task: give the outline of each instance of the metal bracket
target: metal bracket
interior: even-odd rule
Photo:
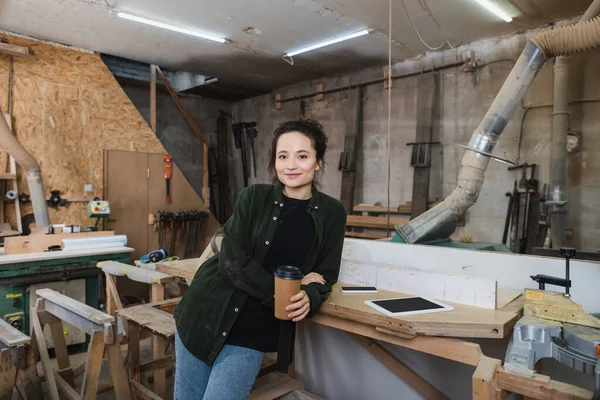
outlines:
[[[457,145],[466,149],[474,152],[491,158],[498,162],[511,166],[515,166],[518,165],[509,160],[498,157],[490,153],[478,150],[462,144],[457,144]]]

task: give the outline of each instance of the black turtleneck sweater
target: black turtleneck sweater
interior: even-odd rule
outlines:
[[[310,251],[315,234],[315,229],[313,220],[307,209],[310,200],[299,200],[284,196],[284,205],[273,240],[263,263],[264,269],[271,275],[280,265],[290,265],[302,268]],[[278,348],[280,321],[274,317],[273,310],[266,307],[253,297],[248,296],[229,334],[226,344],[248,348],[264,352],[276,352]]]

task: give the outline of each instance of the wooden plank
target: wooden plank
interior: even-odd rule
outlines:
[[[130,385],[132,393],[132,398],[135,400],[164,400],[158,396],[148,389],[146,388],[140,383],[132,379],[130,381]]]
[[[54,373],[54,377],[56,381],[58,389],[70,400],[80,400],[81,398],[79,394],[57,371],[53,371]]]
[[[202,197],[205,204],[211,204],[210,201],[209,177],[209,151],[208,144],[205,142],[203,145],[203,180]]]
[[[129,378],[137,382],[141,381],[140,380],[140,348],[139,344],[141,331],[141,327],[135,324],[130,324],[128,331],[128,358]]]
[[[418,86],[417,101],[417,124],[416,129],[415,142],[430,142],[434,139],[434,128],[438,128],[435,136],[439,137],[439,124],[436,124],[436,120],[440,118],[438,97],[439,74],[434,73],[421,75]],[[414,167],[413,172],[413,187],[411,209],[411,219],[415,218],[426,211],[428,209],[430,184],[431,166],[425,167]],[[425,149],[425,156],[430,165],[432,150],[431,149],[432,145],[428,145]],[[417,146],[413,144],[412,149],[413,152],[417,151]]]
[[[175,361],[174,355],[168,355],[158,359],[154,359],[151,361],[140,364],[140,372],[142,373],[154,370],[168,367],[174,365]]]
[[[61,246],[62,240],[65,239],[75,239],[93,237],[114,236],[115,232],[113,231],[101,231],[97,232],[64,233],[49,235],[18,236],[6,238],[4,247],[5,251],[5,255],[13,255],[20,254],[44,252],[51,246]]]
[[[50,360],[42,327],[37,314],[37,307],[31,307],[31,321],[35,335],[36,342],[44,373],[46,377],[46,382],[51,400],[59,400],[58,390],[54,374]],[[40,299],[38,299],[38,304],[40,304]]]
[[[149,304],[145,304],[131,307],[128,307],[118,311],[118,315],[120,316],[129,322],[129,326],[134,325],[141,327],[161,336],[166,339],[173,339],[175,334],[175,324],[173,315],[157,308]]]
[[[127,247],[118,247],[120,248],[98,249],[91,249],[72,251],[67,251],[45,252],[24,254],[4,255],[0,257],[0,265],[10,265],[29,262],[34,262],[51,260],[75,258],[100,255],[111,254],[131,253],[134,249]]]
[[[302,389],[304,388],[304,384],[285,375],[278,373],[274,373],[269,375],[258,378],[256,382],[256,388],[252,390],[247,399],[250,400],[269,400],[276,399],[295,390]],[[273,374],[277,374],[277,381],[272,382],[267,378],[271,378]],[[267,382],[269,383],[263,383],[263,381]]]
[[[384,229],[388,228],[388,217],[370,216],[366,216],[348,215],[346,225],[349,226]],[[397,225],[403,225],[409,222],[410,219],[407,217],[390,217],[389,220],[389,228],[392,229]]]
[[[0,42],[0,53],[15,56],[27,58],[32,58],[35,56],[33,51],[30,48],[11,44],[5,43]]]
[[[156,103],[156,66],[151,64],[150,69],[150,116],[151,126],[152,130],[156,133],[157,122]]]
[[[29,337],[8,323],[4,319],[0,319],[0,340],[5,346],[10,347],[15,347],[19,345],[25,344],[29,344],[31,341],[30,337]]]
[[[179,97],[169,82],[163,74],[160,68],[156,65],[156,71],[159,76],[178,107],[183,114],[185,118],[198,137],[205,143],[208,143],[208,141],[194,121],[189,112],[180,100]]]
[[[376,234],[363,232],[345,232],[345,236],[348,237],[364,239],[374,239],[372,240],[384,239],[389,236],[380,234]]]
[[[94,332],[91,336],[88,348],[86,366],[81,393],[81,400],[92,400],[96,399],[101,368],[105,345],[103,335],[101,332]]]
[[[408,268],[401,268],[394,265],[370,262],[356,262],[343,259],[341,265],[338,280],[347,284],[374,286],[381,290],[403,293],[428,297],[442,301],[450,302],[484,308],[492,310],[496,309],[497,293],[497,283],[495,279],[485,278],[463,274],[456,274]]]
[[[25,346],[25,367],[18,369],[16,381],[16,387],[23,400],[36,400],[44,397],[39,376],[38,377],[36,365],[37,360],[34,355],[33,346]],[[35,342],[34,338],[33,342]]]
[[[353,339],[362,347],[383,364],[393,373],[423,396],[424,398],[434,400],[438,399],[445,400],[449,398],[436,388],[391,354],[382,347],[369,338],[357,335],[352,335]]]
[[[38,296],[46,300],[46,308],[49,312],[48,302],[53,303],[96,324],[102,325],[106,323],[110,323],[114,322],[114,318],[109,315],[62,294],[51,289],[40,289],[35,292]],[[61,317],[55,314],[59,318]]]
[[[499,388],[508,392],[522,395],[530,398],[537,399],[588,400],[593,398],[594,394],[587,390],[560,382],[551,381],[549,377],[537,374],[532,377],[523,376],[515,374],[499,369],[497,376],[497,384]]]
[[[410,214],[410,206],[407,212],[407,210],[397,208],[380,206],[371,204],[358,204],[353,207],[353,213],[379,213],[388,214],[386,213],[395,214]]]
[[[57,362],[58,369],[69,385],[73,385],[73,372],[71,368],[67,346],[63,329],[62,321],[57,321],[49,324],[53,341]]]
[[[510,304],[516,299],[523,295],[523,290],[498,289],[497,294],[497,308],[502,309]]]
[[[186,279],[193,279],[196,272],[202,264],[201,259],[188,259],[184,260],[169,262],[163,262],[156,264],[157,271],[159,271],[171,275]]]
[[[11,400],[13,396],[13,392],[17,369],[12,360],[14,350],[11,348],[7,348],[0,350],[0,400]]]
[[[482,356],[482,357],[472,377],[472,383],[473,399],[484,400],[493,400],[501,398],[498,392],[497,392],[495,383],[496,373],[501,366],[501,361],[493,358]]]
[[[575,303],[570,297],[565,297],[563,293],[559,293],[546,291],[527,289],[525,292],[524,316],[530,316],[562,322],[566,322],[596,328],[600,328],[600,319],[594,317],[584,312],[582,305]]]
[[[121,337],[118,337],[114,344],[107,345],[106,349],[111,377],[113,383],[115,394],[117,400],[128,400],[132,398],[126,369],[125,368],[124,361],[120,346]]]
[[[318,313],[310,320],[311,322],[367,337],[381,341],[433,355],[468,365],[477,366],[482,355],[481,349],[478,344],[457,339],[442,337],[418,336],[409,339],[386,333],[370,325]]]
[[[16,174],[14,173],[0,173],[0,180],[12,180],[16,179]]]
[[[159,272],[146,269],[113,261],[105,261],[97,263],[97,266],[102,269],[105,273],[117,276],[126,276],[130,279],[139,282],[150,284],[158,284],[163,285],[176,279],[176,277]]]
[[[166,394],[166,368],[162,366],[158,365],[153,371],[154,383],[154,392],[161,397],[164,398]],[[166,350],[168,343],[166,340],[156,335],[152,335],[152,349],[153,359],[160,359],[165,357]]]
[[[399,332],[404,334],[415,335],[419,334],[433,336],[485,338],[503,338],[508,335],[518,319],[518,315],[498,310],[491,310],[448,302],[445,302],[454,307],[453,311],[395,317],[389,317],[364,304],[365,300],[404,297],[403,293],[398,293],[380,290],[375,294],[361,294],[345,295],[340,292],[338,283],[334,287],[330,296],[322,305],[320,309],[321,313]]]

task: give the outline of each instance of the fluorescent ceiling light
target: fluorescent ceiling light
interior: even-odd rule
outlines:
[[[511,22],[512,18],[509,16],[495,4],[491,2],[488,0],[474,0],[478,3],[494,14],[502,19],[507,22]]]
[[[291,57],[303,53],[323,47],[327,46],[347,40],[362,36],[368,34],[370,30],[365,30],[358,32],[329,40],[319,43],[287,53],[286,56]]]
[[[201,38],[213,41],[220,43],[225,43],[227,40],[223,38],[214,36],[196,31],[191,30],[151,20],[133,15],[126,13],[121,12],[117,12],[117,16],[126,19],[142,23],[161,28],[177,32],[182,33]]]

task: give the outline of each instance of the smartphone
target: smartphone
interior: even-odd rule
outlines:
[[[378,291],[376,287],[370,286],[354,287],[348,286],[350,287],[341,287],[340,289],[342,293],[374,293]]]

